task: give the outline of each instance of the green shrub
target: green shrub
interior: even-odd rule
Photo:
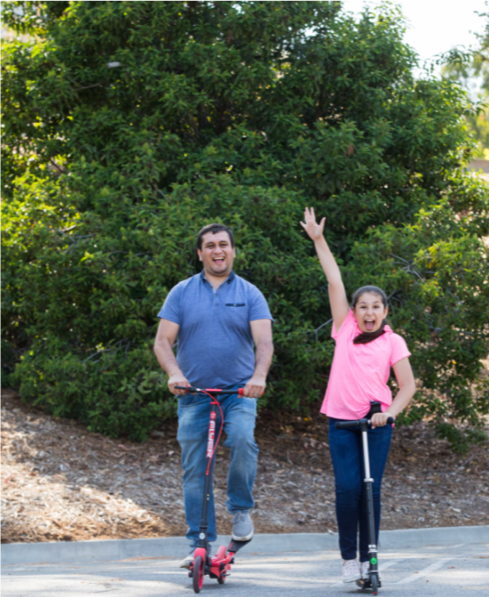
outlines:
[[[10,2],[2,8],[6,24],[32,38],[5,45],[2,67],[5,137],[3,177],[4,266],[3,323],[6,380],[20,388],[21,394],[59,415],[79,418],[97,432],[143,439],[175,406],[151,349],[159,309],[172,285],[200,270],[195,251],[195,234],[206,222],[223,221],[235,230],[238,250],[235,270],[263,290],[275,318],[276,355],[263,405],[283,409],[315,409],[326,385],[333,352],[326,284],[311,245],[297,224],[307,204],[327,216],[327,238],[344,268],[348,292],[367,280],[383,285],[392,299],[392,326],[407,337],[421,389],[407,419],[429,415],[441,425],[448,416],[478,428],[489,409],[488,386],[477,389],[482,359],[488,352],[487,249],[481,238],[489,233],[487,189],[463,171],[472,147],[462,117],[471,106],[461,88],[429,77],[416,82],[411,74],[417,59],[404,43],[401,15],[387,7],[356,22],[334,2]]]

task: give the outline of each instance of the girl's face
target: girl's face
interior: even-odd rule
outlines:
[[[362,332],[375,332],[380,328],[383,320],[387,315],[388,311],[388,307],[384,307],[381,296],[373,292],[365,292],[359,297],[353,310],[358,326]]]

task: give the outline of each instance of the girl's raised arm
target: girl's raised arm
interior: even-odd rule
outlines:
[[[343,283],[340,270],[335,260],[323,235],[325,221],[324,217],[319,224],[317,224],[314,209],[306,207],[304,215],[305,222],[300,222],[302,226],[309,236],[314,242],[319,259],[329,284],[329,294],[331,309],[336,330],[339,331],[348,314],[350,308]]]

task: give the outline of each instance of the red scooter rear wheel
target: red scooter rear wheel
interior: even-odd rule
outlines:
[[[195,559],[193,567],[192,578],[193,588],[195,593],[199,593],[203,585],[204,573],[204,563],[202,558],[199,554]]]

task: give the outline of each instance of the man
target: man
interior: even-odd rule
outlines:
[[[159,314],[160,320],[154,350],[160,364],[169,376],[168,387],[172,393],[179,396],[178,415],[179,420],[178,437],[182,452],[183,482],[185,510],[188,527],[187,537],[191,542],[192,551],[181,563],[181,567],[188,568],[192,562],[194,549],[197,544],[203,494],[210,401],[207,395],[190,395],[174,386],[193,386],[203,388],[244,389],[244,398],[240,398],[237,393],[224,395],[220,400],[227,438],[224,445],[232,450],[228,479],[226,508],[233,516],[233,539],[243,541],[251,539],[254,531],[249,511],[254,507],[252,492],[256,471],[258,449],[254,440],[257,398],[263,395],[273,352],[271,323],[272,319],[266,300],[256,287],[235,274],[232,269],[235,256],[234,238],[230,228],[220,224],[209,224],[198,233],[197,252],[203,267],[202,272],[177,284],[170,292]],[[213,542],[217,538],[213,495],[210,493],[208,539]],[[171,349],[178,337],[177,359]],[[217,428],[222,424],[218,415]]]

